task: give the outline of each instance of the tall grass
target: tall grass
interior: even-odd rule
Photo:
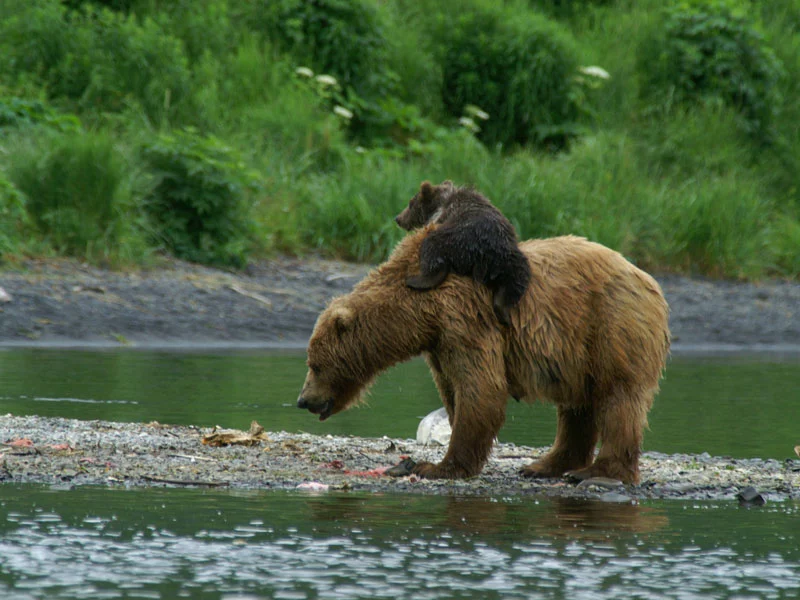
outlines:
[[[18,253],[22,248],[23,231],[27,223],[27,215],[24,209],[24,198],[17,188],[0,173],[0,261],[6,256]]]
[[[137,227],[140,223],[135,203],[136,171],[123,151],[110,136],[102,133],[72,133],[59,136],[46,135],[16,146],[17,151],[11,158],[8,170],[9,179],[25,197],[25,205],[34,225],[58,253],[96,260],[102,259],[113,262],[130,262],[142,260],[146,255],[145,245]]]

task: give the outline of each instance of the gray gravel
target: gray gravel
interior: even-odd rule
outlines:
[[[0,415],[0,481],[68,486],[82,485],[135,486],[183,486],[267,489],[295,489],[304,483],[315,482],[337,489],[428,494],[489,495],[541,495],[557,497],[595,498],[611,502],[629,502],[645,499],[726,499],[735,502],[737,493],[752,485],[767,502],[800,498],[800,460],[735,459],[696,455],[646,453],[641,462],[641,485],[628,487],[611,480],[591,480],[576,486],[559,479],[531,480],[519,478],[517,470],[547,450],[504,443],[497,444],[481,476],[461,481],[431,481],[408,477],[396,478],[369,473],[376,468],[394,465],[409,454],[416,460],[439,460],[445,451],[441,446],[424,446],[413,440],[320,436],[271,431],[267,440],[255,446],[208,447],[200,439],[211,430],[193,427],[91,421]],[[30,440],[33,446],[8,445],[21,437]]]
[[[0,285],[12,298],[10,302],[0,302],[0,345],[112,344],[129,343],[145,346],[177,344],[228,345],[305,345],[318,314],[332,296],[348,292],[369,270],[369,266],[314,258],[296,259],[281,257],[251,265],[244,273],[232,273],[170,260],[153,271],[113,272],[66,260],[29,261],[0,272]],[[699,351],[754,350],[800,351],[800,283],[776,281],[749,283],[708,280],[671,275],[658,277],[671,308],[670,325],[674,342],[673,352]]]

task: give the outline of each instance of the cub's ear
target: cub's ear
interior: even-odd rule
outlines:
[[[341,334],[351,329],[355,318],[354,312],[349,308],[345,306],[337,306],[332,310],[331,318],[337,334]]]
[[[421,200],[426,201],[433,197],[435,194],[435,188],[428,180],[423,181],[420,187],[419,196]]]

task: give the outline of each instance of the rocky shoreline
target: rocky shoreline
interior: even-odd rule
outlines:
[[[96,485],[130,487],[165,486],[284,490],[350,490],[380,493],[516,496],[536,495],[548,497],[594,499],[609,502],[629,503],[647,499],[728,500],[735,503],[739,494],[750,486],[766,502],[800,499],[800,460],[737,459],[699,455],[645,453],[641,462],[641,485],[629,486],[610,480],[591,480],[576,486],[560,479],[534,480],[520,478],[518,469],[542,454],[547,448],[533,448],[498,442],[481,476],[459,481],[433,481],[383,475],[382,471],[410,455],[416,460],[439,460],[445,451],[442,446],[424,446],[414,440],[321,436],[300,433],[266,432],[252,445],[211,446],[201,440],[213,430],[207,428],[131,423],[122,423],[5,415],[0,418],[0,482],[45,484],[62,488],[83,485]]]
[[[234,273],[167,259],[157,269],[128,272],[111,271],[64,259],[30,260],[0,271],[0,286],[10,298],[0,302],[0,346],[37,345],[53,346],[130,345],[143,347],[184,345],[221,346],[304,346],[318,314],[331,297],[345,293],[368,272],[370,266],[309,257],[303,259],[280,257],[250,265],[246,271]],[[674,353],[693,350],[709,352],[745,351],[800,352],[800,282],[772,281],[753,283],[709,280],[672,275],[657,275],[670,306]]]

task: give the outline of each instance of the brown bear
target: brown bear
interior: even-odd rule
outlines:
[[[427,478],[462,478],[480,473],[504,419],[508,395],[528,401],[547,399],[556,404],[558,413],[556,440],[548,453],[522,470],[523,476],[556,477],[569,472],[578,480],[601,475],[634,484],[639,479],[638,462],[644,426],[669,352],[668,307],[657,281],[608,248],[573,236],[528,241],[520,244],[534,276],[507,329],[496,327],[488,289],[467,277],[453,276],[425,295],[406,287],[406,279],[418,271],[420,247],[438,226],[433,225],[405,237],[386,262],[369,273],[350,294],[333,299],[319,317],[307,348],[309,370],[297,405],[325,419],[355,403],[377,374],[396,363],[424,354],[453,427],[449,447],[440,464],[418,463],[413,471]],[[602,443],[596,459],[594,453],[598,440]]]
[[[454,186],[450,180],[436,186],[425,180],[406,208],[394,219],[399,226],[409,231],[436,223],[441,225],[424,239],[420,252],[420,274],[407,278],[406,285],[417,290],[429,290],[441,284],[450,272],[472,277],[492,290],[494,310],[499,322],[506,327],[510,324],[509,310],[518,304],[528,286],[531,274],[527,259],[519,249],[516,233],[512,224],[489,200],[474,189]]]

